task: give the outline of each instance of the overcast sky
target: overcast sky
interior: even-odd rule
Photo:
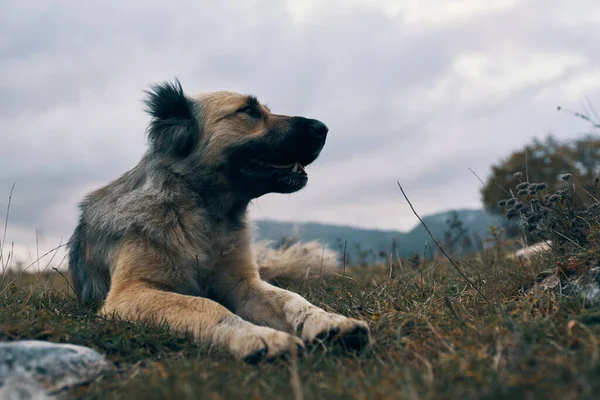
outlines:
[[[308,168],[309,182],[306,188],[293,195],[266,195],[253,204],[251,212],[257,218],[338,223],[367,227],[406,230],[417,222],[398,190],[396,181],[400,181],[421,215],[449,209],[480,206],[479,183],[468,167],[486,178],[492,164],[534,138],[552,133],[561,138],[576,137],[588,127],[572,116],[555,111],[558,104],[583,112],[586,97],[600,108],[600,3],[596,0],[375,0],[155,1],[3,0],[0,5],[0,208],[5,211],[11,186],[16,181],[7,237],[19,250],[35,252],[36,228],[40,233],[40,253],[69,238],[77,217],[77,204],[87,192],[107,183],[135,165],[145,149],[145,129],[150,117],[143,112],[143,91],[151,84],[178,77],[188,94],[223,89],[255,94],[275,112],[315,117],[327,123],[331,133],[320,158]]]

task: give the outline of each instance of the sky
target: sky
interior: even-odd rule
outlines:
[[[17,255],[30,259],[68,240],[78,216],[77,205],[85,194],[111,181],[136,164],[146,148],[145,129],[150,117],[143,112],[143,91],[153,84],[179,78],[187,94],[226,89],[255,95],[276,113],[308,116],[324,121],[330,129],[327,143],[318,160],[307,168],[309,183],[302,191],[291,195],[269,194],[251,204],[251,217],[291,221],[312,221],[385,229],[408,230],[418,222],[398,190],[398,180],[421,216],[453,208],[479,208],[481,184],[468,168],[486,179],[493,165],[534,138],[552,134],[561,139],[574,138],[589,130],[584,122],[556,110],[557,105],[584,112],[586,100],[600,108],[600,3],[596,0],[318,0],[120,1],[85,2],[81,1],[3,0],[0,5],[0,212],[5,213],[11,188],[14,183],[4,255],[12,242]]]

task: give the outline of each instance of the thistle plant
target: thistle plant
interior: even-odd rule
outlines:
[[[559,178],[566,183],[566,188],[558,190],[554,193],[546,193],[547,183],[535,183],[524,181],[522,172],[516,172],[513,176],[516,182],[514,187],[507,190],[513,196],[499,201],[498,206],[504,209],[505,217],[522,228],[525,234],[535,241],[551,240],[555,250],[564,251],[565,247],[590,248],[599,245],[600,229],[600,202],[592,193],[586,192],[586,198],[582,198],[576,192],[572,174],[568,173],[562,174]]]

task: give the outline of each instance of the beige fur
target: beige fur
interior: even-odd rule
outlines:
[[[299,282],[305,279],[327,278],[335,271],[339,268],[338,254],[317,240],[306,242],[297,242],[288,247],[275,249],[269,246],[273,244],[268,241],[262,241],[255,243],[254,248],[261,278],[267,281],[284,281]]]
[[[269,191],[267,186],[262,193],[232,177],[239,169],[228,170],[233,150],[245,145],[250,137],[258,145],[269,149],[280,148],[289,157],[300,157],[308,165],[316,158],[324,143],[323,126],[319,121],[273,114],[269,109],[246,96],[230,92],[217,92],[189,98],[176,85],[157,88],[150,103],[154,118],[151,128],[152,148],[137,166],[106,186],[90,194],[81,205],[81,218],[70,242],[69,267],[73,275],[76,292],[85,301],[101,301],[100,314],[132,321],[165,322],[177,332],[189,334],[202,342],[228,349],[235,357],[252,362],[279,357],[310,343],[321,341],[340,342],[352,349],[360,349],[369,343],[369,329],[365,322],[328,312],[312,304],[297,294],[273,285],[265,280],[288,277],[294,279],[331,273],[336,266],[335,253],[316,242],[301,243],[282,250],[267,249],[264,243],[253,249],[246,208],[251,199]],[[270,191],[289,192],[298,190],[305,184],[291,172]],[[255,108],[252,114],[246,114],[243,108],[246,103]],[[299,143],[305,148],[295,156]],[[322,130],[316,135],[313,126]]]

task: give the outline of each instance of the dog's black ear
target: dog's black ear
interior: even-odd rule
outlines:
[[[151,115],[152,119],[148,127],[148,138],[155,151],[168,155],[184,157],[190,154],[196,145],[200,134],[200,123],[198,113],[192,100],[186,96],[178,79],[174,83],[166,82],[152,86],[150,90],[146,90],[147,97],[144,102],[147,107],[146,111]]]

